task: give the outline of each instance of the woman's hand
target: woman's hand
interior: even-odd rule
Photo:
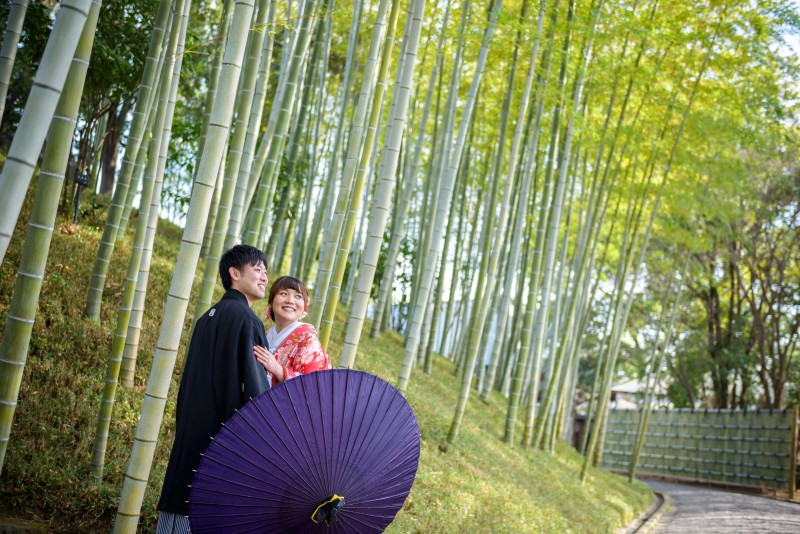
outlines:
[[[260,364],[264,367],[266,371],[272,374],[276,379],[278,383],[283,382],[284,378],[283,368],[279,365],[273,354],[269,352],[266,348],[259,346],[254,346],[254,355],[258,362]]]

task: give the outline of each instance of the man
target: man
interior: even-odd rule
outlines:
[[[158,506],[159,514],[157,533],[188,532],[188,510],[189,486],[202,454],[223,423],[251,398],[270,388],[267,373],[254,357],[253,346],[267,346],[264,326],[251,307],[254,302],[265,297],[268,280],[266,270],[266,258],[260,250],[247,245],[236,245],[222,255],[219,265],[219,271],[225,293],[221,300],[209,310],[197,321],[189,347],[177,399],[175,437]]]

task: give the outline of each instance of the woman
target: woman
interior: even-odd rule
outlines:
[[[310,324],[298,322],[307,314],[310,300],[306,287],[299,279],[289,276],[284,276],[277,279],[270,289],[266,317],[275,323],[267,334],[267,348],[258,346],[254,347],[254,353],[257,360],[269,374],[273,385],[302,374],[331,368],[330,360],[320,343],[314,327]]]

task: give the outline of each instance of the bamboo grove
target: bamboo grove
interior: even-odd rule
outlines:
[[[156,446],[171,378],[185,321],[202,314],[212,301],[219,255],[238,241],[265,249],[272,271],[306,279],[313,292],[312,320],[327,345],[335,313],[348,312],[342,353],[331,357],[342,367],[357,367],[360,337],[398,328],[406,341],[395,384],[404,393],[415,372],[429,372],[433,358],[449,359],[460,388],[443,451],[457,440],[462,419],[485,402],[506,402],[507,420],[501,436],[507,446],[552,451],[556,440],[566,438],[577,403],[583,401],[592,430],[582,445],[585,467],[599,463],[612,384],[623,374],[641,376],[650,407],[657,384],[669,383],[674,398],[692,404],[784,406],[791,391],[798,330],[798,214],[797,61],[786,44],[798,33],[798,13],[790,2],[541,0],[297,0],[163,0],[141,4],[139,67],[129,89],[104,90],[92,73],[93,37],[103,38],[104,10],[125,13],[126,1],[64,0],[51,13],[49,34],[24,106],[16,96],[13,118],[6,109],[3,130],[13,132],[0,177],[0,262],[4,257],[27,194],[35,196],[0,351],[0,467],[13,440],[12,425],[59,201],[79,170],[92,176],[92,192],[110,194],[105,226],[94,265],[86,273],[85,317],[97,322],[102,306],[117,306],[115,336],[108,357],[91,470],[99,484],[117,385],[132,386],[153,245],[160,216],[171,216],[184,229],[115,523],[115,531],[135,532]],[[121,301],[103,298],[109,262],[135,208],[139,212]],[[29,2],[9,5],[0,64],[0,91],[14,90],[14,56]],[[191,299],[194,273],[204,273],[196,301]]]

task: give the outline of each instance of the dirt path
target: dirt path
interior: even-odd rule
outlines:
[[[667,512],[661,515],[657,525],[649,532],[661,534],[718,533],[800,533],[800,504],[758,496],[719,490],[706,487],[647,480],[646,482],[655,490],[667,495],[671,505]]]

